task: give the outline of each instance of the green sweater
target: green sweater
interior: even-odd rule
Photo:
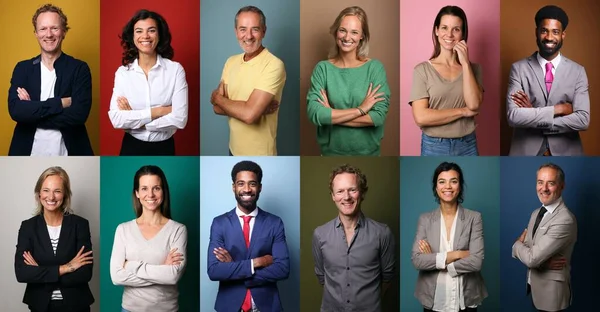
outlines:
[[[384,132],[384,122],[388,111],[390,94],[390,90],[387,82],[385,69],[380,61],[372,59],[361,66],[354,68],[338,68],[327,60],[319,62],[316,66],[311,77],[311,86],[307,95],[307,114],[310,121],[317,126],[317,140],[320,146],[322,156],[350,156],[361,155],[378,156],[380,152],[380,145]],[[320,90],[325,88],[331,107],[337,109],[348,109],[358,107],[363,101],[366,96],[370,82],[374,87],[382,85],[378,92],[384,92],[384,100],[376,103],[368,113],[373,122],[374,126],[364,127],[354,127],[332,124],[332,109],[324,106],[316,100],[321,98]]]

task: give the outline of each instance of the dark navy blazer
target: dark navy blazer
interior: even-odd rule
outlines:
[[[234,209],[215,218],[211,226],[208,253],[208,275],[211,280],[220,282],[219,289],[214,308],[218,312],[239,312],[243,303],[248,288],[250,290],[252,297],[258,309],[262,312],[276,312],[283,311],[276,282],[289,277],[289,256],[283,223],[280,218],[256,207],[258,213],[252,231],[250,245],[247,249],[239,218]],[[268,254],[273,256],[273,262],[270,266],[255,269],[255,275],[251,273],[251,260]],[[220,262],[213,253],[213,248],[221,247],[227,250],[232,258],[233,262]]]
[[[54,97],[44,101],[40,101],[41,84],[41,59],[39,55],[32,59],[19,62],[14,69],[8,94],[8,107],[11,118],[17,122],[8,154],[10,156],[30,156],[35,134],[37,128],[48,129],[53,129],[61,131],[69,156],[81,156],[94,155],[85,125],[92,105],[92,82],[90,70],[87,64],[66,54],[62,53],[54,64],[57,78],[54,91]],[[31,101],[20,100],[17,93],[19,87],[23,88],[30,94]],[[71,97],[72,102],[70,107],[63,108],[61,98],[65,97]]]

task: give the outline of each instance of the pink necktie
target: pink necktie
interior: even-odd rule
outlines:
[[[247,248],[249,248],[250,242],[249,233],[250,235],[250,221],[252,217],[253,216],[242,216],[242,217],[244,221],[243,232],[245,241]],[[249,289],[247,289],[246,295],[242,306],[242,310],[246,312],[246,311],[250,311],[252,308],[251,298],[251,294]]]
[[[554,77],[552,73],[553,64],[551,62],[547,62],[545,66],[546,70],[545,81],[546,89],[548,93],[550,92]]]

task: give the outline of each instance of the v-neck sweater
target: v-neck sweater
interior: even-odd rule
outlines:
[[[124,286],[122,301],[122,307],[127,310],[133,312],[159,311],[170,312],[175,312],[179,311],[178,302],[178,291],[177,284],[184,271],[186,264],[187,228],[182,224],[170,219],[151,239],[146,239],[142,234],[135,219],[121,224],[117,227],[111,256],[110,267],[111,278],[114,284]],[[177,265],[164,265],[165,259],[172,248],[178,248],[177,252],[183,253],[183,261]],[[127,262],[123,268],[124,261]]]

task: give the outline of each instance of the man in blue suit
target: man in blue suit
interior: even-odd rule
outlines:
[[[283,222],[280,218],[257,207],[257,203],[262,187],[262,168],[257,164],[250,161],[241,161],[234,166],[231,173],[233,183],[232,187],[237,203],[236,208],[215,218],[211,226],[208,256],[208,275],[211,280],[220,282],[218,293],[214,308],[218,312],[258,312],[270,312],[283,311],[276,282],[289,278],[289,258]]]

